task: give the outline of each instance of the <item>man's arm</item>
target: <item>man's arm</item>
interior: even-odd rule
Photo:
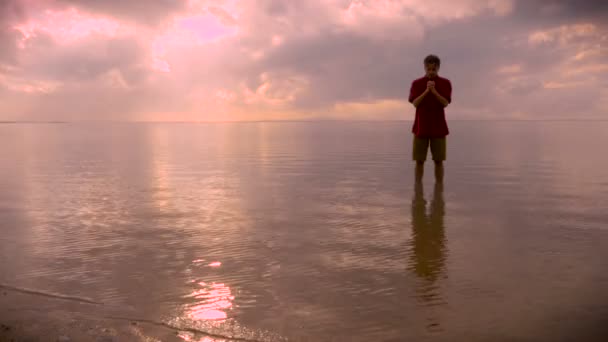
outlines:
[[[413,104],[415,108],[416,107],[419,107],[418,106],[423,99],[428,93],[430,91],[427,86],[423,92],[420,85],[415,82],[413,82],[411,86],[409,98],[409,102]]]
[[[444,107],[447,107],[449,103],[448,99],[447,99],[439,94],[439,92],[433,87],[431,92],[435,95],[437,99],[441,102]]]
[[[413,106],[417,108],[420,103],[429,92],[429,91],[428,87],[424,92],[415,99],[412,102]]]
[[[431,91],[437,98],[442,104],[446,108],[450,102],[451,104],[451,94],[452,90],[451,83],[448,81],[445,88],[445,96],[443,96],[437,91],[435,87],[434,88],[433,86]]]

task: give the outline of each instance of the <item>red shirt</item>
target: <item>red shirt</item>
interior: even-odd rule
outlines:
[[[442,137],[447,136],[449,132],[445,116],[444,106],[433,93],[429,92],[425,96],[416,109],[415,120],[411,131],[418,137]],[[435,88],[439,94],[451,103],[451,95],[452,89],[450,81],[446,78],[441,77],[437,76],[431,79],[426,76],[413,81],[410,89],[409,102],[411,103],[426,90],[428,80],[435,81]]]

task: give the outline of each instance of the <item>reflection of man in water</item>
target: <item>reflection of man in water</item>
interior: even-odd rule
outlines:
[[[442,182],[435,182],[433,197],[430,203],[430,212],[428,217],[426,213],[426,201],[423,194],[423,185],[421,180],[415,183],[415,190],[411,208],[412,216],[412,245],[410,267],[418,277],[426,281],[422,289],[421,295],[425,301],[433,302],[437,300],[438,295],[435,282],[443,274],[444,270],[446,254],[444,224],[445,206],[443,195],[443,186]]]

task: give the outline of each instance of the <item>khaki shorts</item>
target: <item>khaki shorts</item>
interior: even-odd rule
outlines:
[[[446,137],[436,138],[421,138],[414,135],[413,144],[413,160],[420,161],[425,161],[427,156],[427,152],[430,146],[433,161],[442,161],[446,160]]]

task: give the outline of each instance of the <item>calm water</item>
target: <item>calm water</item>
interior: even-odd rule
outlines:
[[[608,144],[608,122],[451,122],[443,186],[435,183],[431,162],[426,164],[423,183],[416,186],[411,155],[411,122],[345,123],[130,124],[0,124],[0,284],[91,299],[144,318],[181,327],[267,341],[415,341],[428,340],[495,341],[543,341],[575,336],[598,337],[608,323]],[[224,341],[183,332],[180,337],[188,341]]]

